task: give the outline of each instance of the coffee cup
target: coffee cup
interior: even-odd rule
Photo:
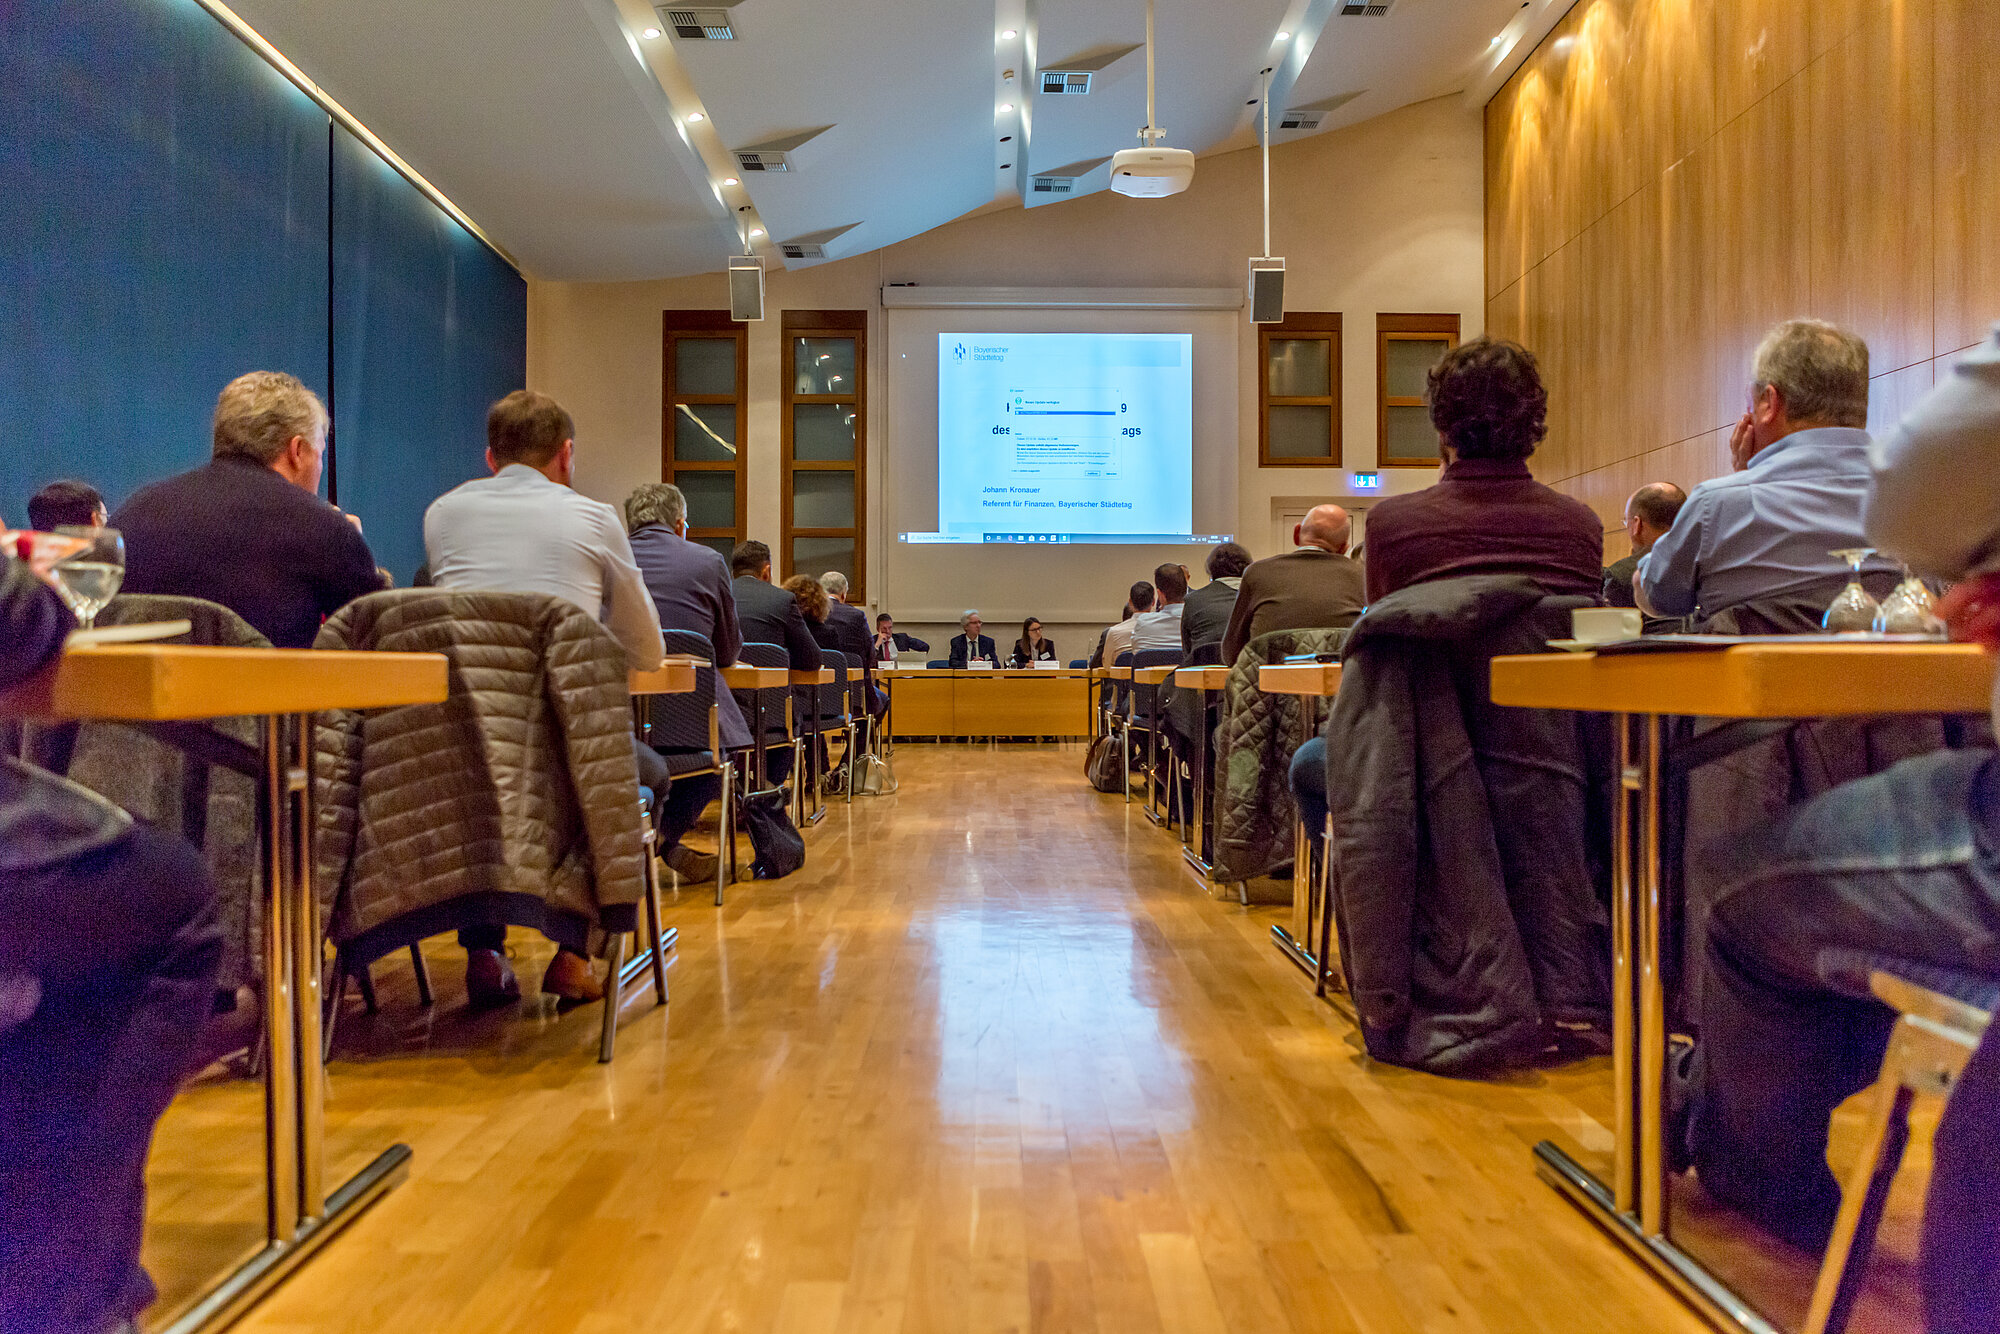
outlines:
[[[1580,608],[1572,611],[1572,638],[1579,642],[1593,644],[1607,644],[1640,637],[1643,632],[1643,620],[1640,612],[1636,609],[1606,607],[1602,608]]]

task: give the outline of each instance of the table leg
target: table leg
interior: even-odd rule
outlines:
[[[1275,925],[1271,928],[1274,942],[1282,953],[1310,977],[1317,979],[1320,965],[1311,950],[1313,925],[1310,839],[1302,822],[1295,821],[1295,849],[1293,879],[1293,914],[1291,927]],[[1304,746],[1317,732],[1316,704],[1312,696],[1297,696],[1300,706],[1299,745]]]
[[[288,769],[285,750],[286,718],[274,716],[262,719],[259,731],[258,817],[263,902],[266,1052],[265,1071],[267,1171],[266,1177],[267,1237],[276,1244],[293,1240],[298,1216],[298,1099],[293,951],[296,937],[290,926],[295,907],[288,892],[295,868],[290,854]]]
[[[1207,879],[1212,877],[1212,863],[1209,857],[1207,830],[1207,761],[1208,739],[1207,714],[1210,692],[1204,688],[1197,692],[1198,705],[1196,734],[1191,743],[1191,785],[1193,789],[1191,808],[1191,823],[1183,827],[1184,857]]]
[[[302,1224],[318,1219],[325,1209],[323,1166],[325,1083],[320,1026],[320,998],[323,955],[313,874],[312,750],[314,725],[311,714],[290,719],[292,757],[285,774],[285,833],[291,842],[290,874],[286,892],[291,901],[293,993],[297,1018],[296,1047],[299,1126],[297,1214]]]

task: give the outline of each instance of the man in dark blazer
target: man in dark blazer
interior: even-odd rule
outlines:
[[[981,633],[982,620],[977,610],[969,610],[961,618],[962,633],[951,640],[948,665],[953,669],[965,669],[971,659],[983,659],[991,666],[997,667],[1000,662],[994,641]]]
[[[887,612],[877,615],[875,636],[871,643],[876,664],[897,660],[904,654],[915,653],[923,654],[931,651],[928,642],[894,629],[893,617]]]
[[[1205,567],[1210,583],[1187,594],[1183,602],[1182,625],[1182,646],[1185,654],[1205,644],[1220,644],[1225,637],[1244,572],[1253,561],[1247,549],[1234,541],[1216,545],[1208,555]]]
[[[827,571],[819,580],[829,596],[828,614],[823,630],[818,637],[824,646],[830,638],[831,646],[848,658],[850,675],[859,670],[866,684],[864,695],[871,713],[879,717],[884,705],[874,681],[873,643],[865,612],[847,602],[850,586],[846,575],[838,571]]]
[[[819,670],[824,661],[792,593],[770,583],[772,562],[768,545],[752,539],[737,545],[731,556],[732,592],[736,601],[738,621],[745,643],[772,643],[786,648],[792,670]],[[790,750],[770,751],[766,773],[772,783],[782,783],[790,775]]]
[[[1295,551],[1255,562],[1244,572],[1223,644],[1223,662],[1233,664],[1245,645],[1259,636],[1280,629],[1333,628],[1351,626],[1367,604],[1362,565],[1347,555],[1351,534],[1351,519],[1341,506],[1331,504],[1315,507],[1294,530]]]

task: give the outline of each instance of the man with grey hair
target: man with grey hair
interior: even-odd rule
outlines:
[[[847,658],[850,674],[857,670],[862,673],[866,686],[864,694],[872,714],[880,716],[885,706],[874,681],[872,638],[866,613],[849,603],[850,584],[846,574],[838,570],[825,572],[819,580],[829,596],[830,604],[827,618],[814,632],[822,647],[836,650]]]
[[[1637,605],[1650,616],[1709,618],[1731,607],[1780,599],[1821,607],[1839,591],[1850,568],[1833,551],[1871,546],[1863,531],[1862,502],[1869,481],[1868,348],[1858,336],[1822,320],[1791,320],[1774,327],[1756,351],[1748,411],[1737,423],[1730,447],[1734,474],[1702,483],[1693,490],[1670,528],[1640,562],[1634,582]],[[1893,576],[1896,566],[1878,556],[1863,569]]]
[[[204,598],[230,608],[278,647],[310,648],[323,619],[354,598],[384,587],[381,575],[357,524],[318,497],[329,417],[316,395],[295,377],[280,372],[254,371],[231,380],[218,397],[213,420],[213,458],[207,465],[142,488],[110,520],[125,538],[127,566],[123,592]]]

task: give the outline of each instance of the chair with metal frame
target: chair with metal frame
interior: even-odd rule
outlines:
[[[1117,736],[1120,748],[1125,803],[1131,802],[1130,734],[1130,682],[1106,680],[1099,704],[1102,736]],[[1118,654],[1110,665],[1114,668],[1130,668],[1133,664],[1134,652],[1127,650]]]
[[[726,886],[736,872],[734,787],[736,767],[722,746],[718,697],[719,677],[714,662],[714,647],[709,637],[686,630],[664,630],[663,639],[666,654],[698,658],[695,689],[691,693],[643,696],[634,702],[642,739],[662,756],[674,781],[714,774],[721,779],[716,905],[722,905]]]
[[[810,822],[816,823],[824,817],[824,778],[831,763],[829,734],[842,734],[845,738],[844,763],[851,774],[855,743],[855,726],[850,704],[850,682],[848,658],[840,651],[822,648],[822,665],[834,671],[835,681],[804,689],[801,693],[807,703],[806,714],[808,743],[807,752],[811,769],[810,787],[815,799]]]
[[[1127,724],[1128,729],[1142,731],[1146,736],[1146,758],[1144,769],[1148,783],[1146,814],[1155,824],[1170,825],[1172,818],[1171,801],[1172,765],[1165,766],[1169,781],[1162,783],[1163,767],[1160,760],[1163,714],[1161,709],[1162,689],[1159,685],[1139,683],[1135,675],[1142,669],[1180,666],[1183,654],[1180,649],[1135,650],[1131,663],[1135,676],[1131,692],[1132,706]],[[1166,806],[1167,815],[1156,814],[1155,806]]]
[[[639,799],[642,834],[643,919],[631,935],[644,932],[647,946],[645,964],[650,972],[658,1006],[670,1003],[663,952],[673,943],[664,938],[657,871],[657,834],[650,815],[653,793],[642,786]],[[629,964],[625,960],[626,932],[612,933],[608,943],[608,966],[604,986],[603,1011],[598,1063],[610,1063],[614,1057],[617,1027],[626,987],[637,978],[638,959]]]
[[[789,749],[793,752],[792,776],[795,783],[802,764],[801,738],[795,727],[794,695],[790,685],[738,692],[739,703],[747,702],[750,726],[753,739],[754,779],[760,785],[767,781],[768,766],[767,755],[772,748]],[[742,665],[790,670],[790,656],[782,645],[766,643],[745,643],[738,655]],[[778,790],[759,786],[758,792]]]
[[[1842,1334],[1861,1290],[1882,1214],[1909,1138],[1909,1111],[1918,1092],[1948,1097],[2000,1006],[2000,984],[1986,978],[1855,950],[1821,950],[1817,970],[1836,990],[1879,999],[1900,1014],[1888,1043],[1861,1152],[1844,1185],[1843,1197],[1801,1334]]]

